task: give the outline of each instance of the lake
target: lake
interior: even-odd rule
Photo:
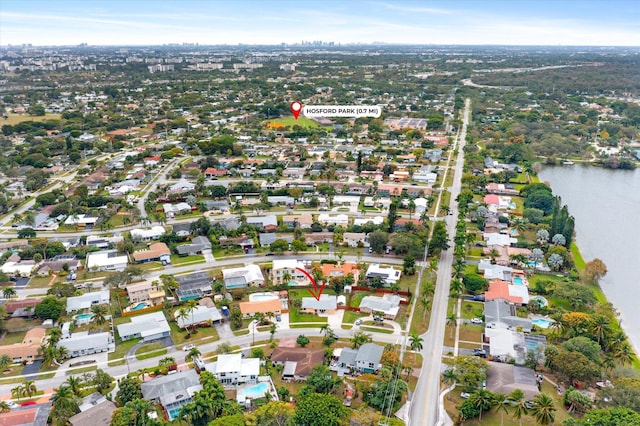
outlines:
[[[544,166],[539,175],[540,179],[551,184],[554,194],[561,196],[563,203],[568,205],[569,211],[575,218],[576,241],[586,262],[599,257],[607,266],[608,272],[600,283],[608,299],[619,312],[622,325],[637,353],[640,349],[640,247],[640,169],[630,171],[606,169],[584,165],[571,166]]]

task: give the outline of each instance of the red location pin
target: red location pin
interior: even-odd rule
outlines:
[[[296,120],[297,120],[302,109],[302,105],[301,102],[297,101],[295,101],[291,103],[290,107],[293,114]]]

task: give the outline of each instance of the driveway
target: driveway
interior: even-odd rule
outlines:
[[[208,250],[203,250],[202,252],[206,264],[211,264],[215,261],[215,257],[214,257],[211,249],[206,249]]]
[[[36,360],[32,362],[34,363],[28,364],[23,367],[22,374],[23,375],[27,376],[26,380],[36,380],[39,378],[35,376],[28,377],[30,375],[38,373],[42,363],[42,360]]]
[[[137,343],[129,349],[125,357],[131,359],[131,358],[135,359],[135,354],[136,350],[145,345],[153,343],[158,343],[168,348],[174,346],[174,344],[171,337],[164,337],[164,338],[146,342],[142,341]]]

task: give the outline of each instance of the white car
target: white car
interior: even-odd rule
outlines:
[[[195,345],[193,344],[188,344],[183,347],[183,351],[189,351],[194,348],[195,348]]]
[[[358,319],[355,321],[355,325],[359,326],[362,322],[362,319]]]
[[[460,394],[461,398],[466,399],[468,399],[470,397],[470,393],[466,392],[463,392]]]
[[[483,323],[482,319],[478,318],[473,318],[469,321],[473,324],[481,324]]]

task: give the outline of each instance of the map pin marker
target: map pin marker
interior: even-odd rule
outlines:
[[[293,114],[296,120],[297,120],[302,109],[302,105],[299,101],[295,101],[291,103],[290,107]]]

